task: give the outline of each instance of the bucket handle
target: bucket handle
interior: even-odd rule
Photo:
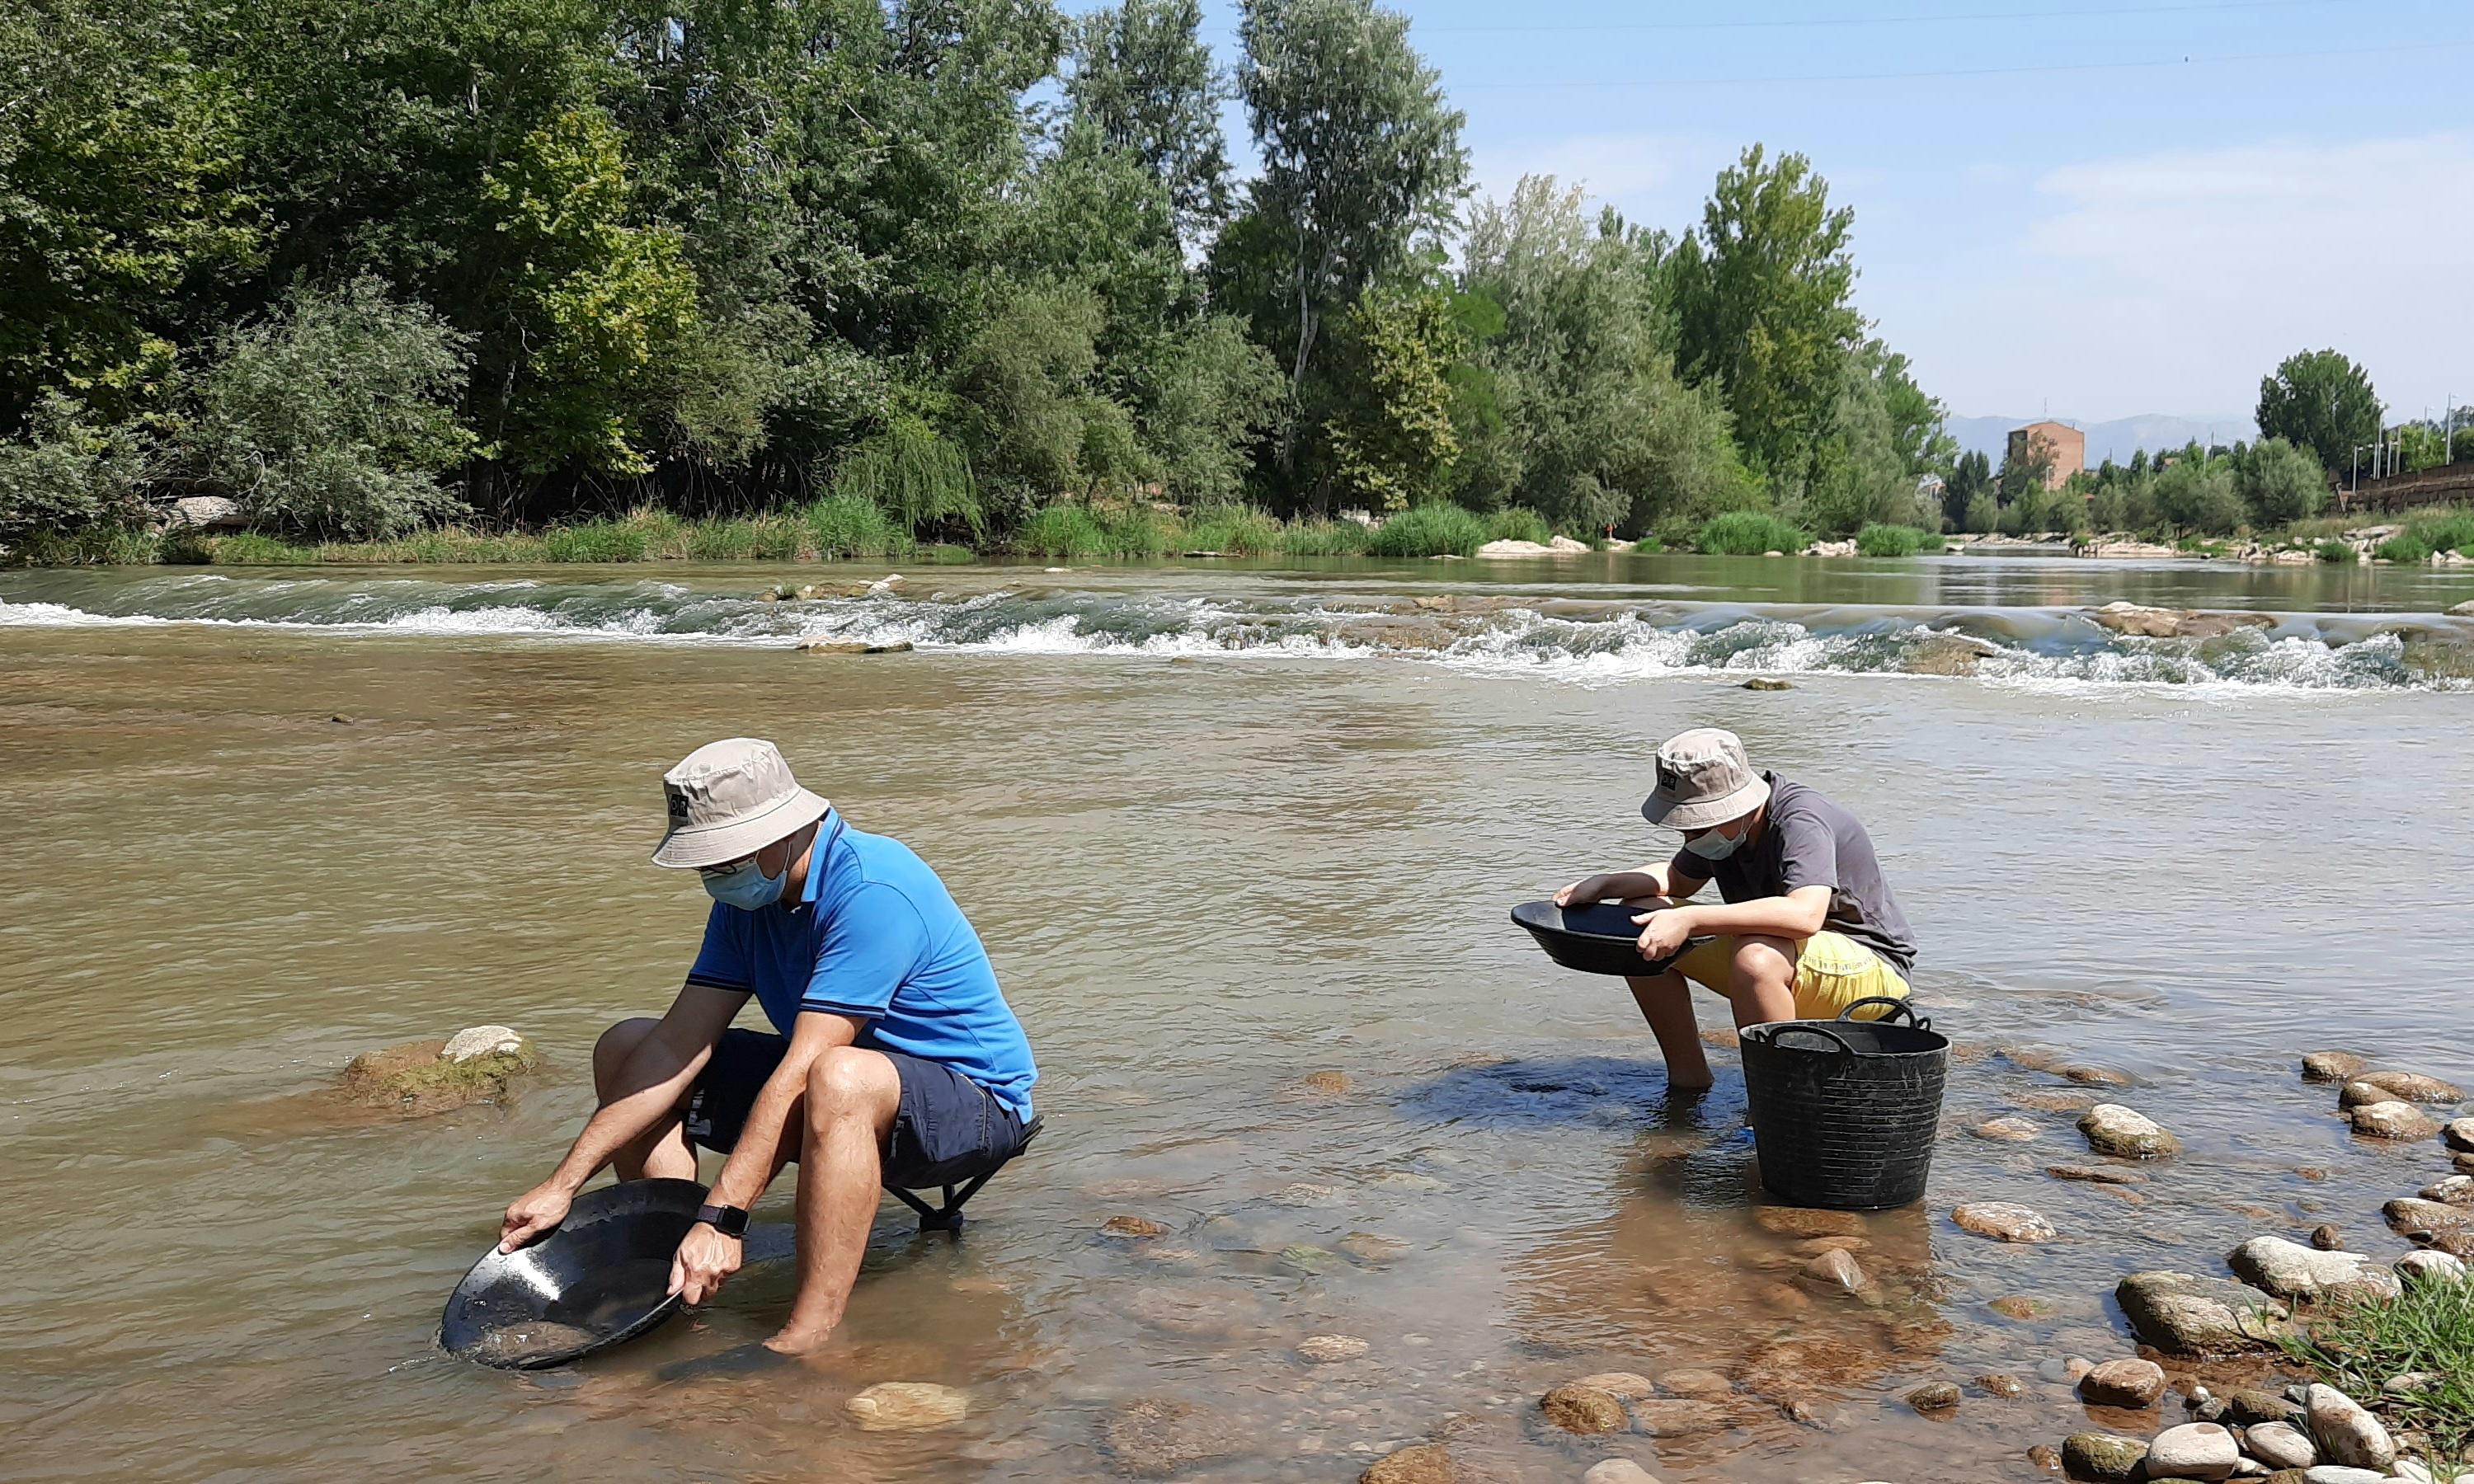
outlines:
[[[1842,1057],[1852,1060],[1856,1054],[1853,1045],[1825,1022],[1807,1021],[1796,1021],[1779,1025],[1771,1029],[1765,1040],[1773,1046],[1781,1045],[1783,1036],[1794,1033],[1806,1033],[1822,1037],[1833,1043]]]
[[[1850,1022],[1857,1010],[1873,1005],[1883,1005],[1891,1008],[1877,1018],[1875,1023],[1899,1024],[1901,1016],[1904,1017],[1904,1023],[1922,1031],[1931,1030],[1930,1018],[1918,1017],[1909,999],[1888,996],[1870,996],[1854,1002],[1843,1008],[1837,1019]]]

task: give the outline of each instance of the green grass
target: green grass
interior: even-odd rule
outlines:
[[[2356,562],[2357,557],[2354,548],[2345,541],[2328,537],[2317,541],[2312,548],[2319,562],[2332,564]]]
[[[1913,556],[1929,545],[1937,553],[1941,548],[1939,538],[1915,527],[1874,523],[1865,525],[1855,537],[1858,553],[1864,556],[1892,558]]]
[[[2453,1459],[2474,1439],[2474,1281],[2437,1281],[2409,1287],[2400,1298],[2331,1305],[2308,1316],[2302,1337],[2286,1342],[2290,1353],[2358,1401],[2377,1399],[2389,1428],[2427,1432],[2438,1456]],[[2439,1377],[2433,1389],[2402,1396],[2383,1396],[2383,1386],[2390,1377],[2423,1372]]]
[[[1761,512],[1736,511],[1716,515],[1702,524],[1692,542],[1705,555],[1758,556],[1773,550],[1790,553],[1800,552],[1809,541],[1804,532],[1781,518]]]
[[[1360,556],[1370,548],[1373,532],[1351,520],[1299,520],[1282,529],[1279,546],[1280,554],[1293,557]]]
[[[1279,553],[1285,532],[1280,522],[1267,513],[1245,506],[1226,506],[1195,513],[1184,525],[1182,550],[1213,551],[1231,556],[1259,556]]]
[[[1544,545],[1550,540],[1553,534],[1543,517],[1531,510],[1519,507],[1509,507],[1492,513],[1487,520],[1490,540],[1524,540]]]
[[[1471,556],[1479,546],[1493,539],[1488,519],[1449,501],[1432,501],[1396,514],[1372,532],[1366,549],[1374,556],[1390,558],[1436,557],[1445,555]]]
[[[1026,555],[1073,560],[1112,556],[1109,533],[1093,511],[1079,505],[1060,504],[1040,509],[1016,532],[1013,544]]]

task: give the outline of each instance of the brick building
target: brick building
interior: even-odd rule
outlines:
[[[2044,444],[2050,451],[2051,467],[2045,480],[2048,491],[2058,490],[2074,474],[2085,468],[2085,438],[2081,431],[2063,423],[2047,420],[2028,424],[2008,434],[2007,462],[2025,463],[2031,458],[2031,443]]]

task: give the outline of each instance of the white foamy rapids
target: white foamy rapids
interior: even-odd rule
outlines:
[[[1001,657],[1151,657],[1385,660],[1596,686],[1687,675],[1896,675],[1965,678],[2023,687],[2197,686],[2324,691],[2393,688],[2464,689],[2474,626],[2381,628],[2359,619],[2296,617],[2210,639],[2154,639],[2111,634],[2074,610],[1911,611],[1849,607],[1797,616],[1739,607],[1539,599],[1536,608],[1494,599],[1472,602],[1201,597],[1058,590],[901,597],[885,595],[775,603],[655,582],[591,585],[522,580],[459,583],[417,579],[168,577],[111,582],[76,574],[21,574],[0,588],[0,628],[233,626],[328,634],[773,646],[834,638]]]

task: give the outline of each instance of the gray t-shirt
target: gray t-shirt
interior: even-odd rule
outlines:
[[[1873,950],[1904,974],[1911,969],[1916,952],[1912,932],[1880,871],[1872,842],[1862,825],[1844,808],[1812,789],[1763,772],[1773,788],[1761,835],[1724,860],[1712,861],[1684,850],[1675,856],[1670,870],[1688,879],[1715,879],[1725,901],[1732,903],[1785,895],[1804,886],[1821,885],[1832,889],[1825,926]]]

